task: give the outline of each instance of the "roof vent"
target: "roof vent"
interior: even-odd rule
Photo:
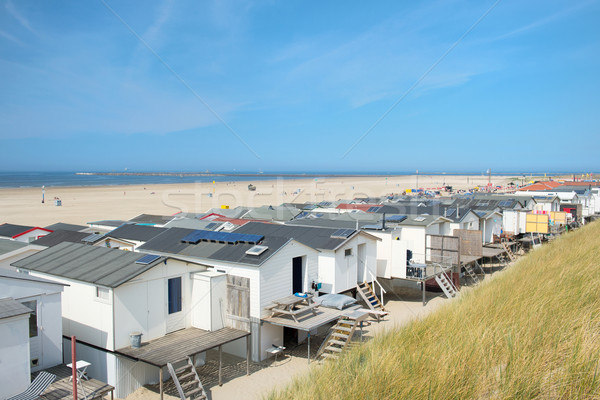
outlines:
[[[246,251],[245,253],[249,255],[258,256],[262,254],[267,250],[268,250],[268,246],[259,245],[255,245]]]

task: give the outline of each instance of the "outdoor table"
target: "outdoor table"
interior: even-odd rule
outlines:
[[[267,308],[272,312],[271,316],[278,314],[290,315],[298,323],[296,316],[310,310],[314,314],[316,314],[315,309],[318,305],[314,302],[312,294],[307,294],[306,297],[302,297],[294,295],[290,295],[273,301],[273,305]]]
[[[83,360],[77,360],[75,366],[77,371],[77,375],[78,383],[81,378],[88,380],[88,376],[87,378],[86,373],[87,368],[92,364],[88,362]],[[72,368],[72,363],[70,363],[66,365],[68,368]],[[72,377],[71,376],[70,381],[72,381]]]

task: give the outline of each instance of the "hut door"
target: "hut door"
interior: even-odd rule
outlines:
[[[292,260],[292,294],[297,293],[301,293],[304,291],[303,272],[303,262],[302,257],[294,257]]]
[[[180,330],[185,328],[185,317],[183,309],[183,298],[182,277],[175,277],[167,280],[167,295],[166,334],[175,331]]]
[[[231,275],[227,275],[227,313],[226,326],[236,329],[250,331],[250,279],[248,278]]]
[[[361,283],[367,281],[371,276],[367,277],[366,262],[366,244],[358,244],[357,251],[357,278],[356,282]]]
[[[36,371],[40,369],[42,365],[42,342],[40,333],[39,324],[41,322],[41,318],[39,318],[39,297],[34,298],[36,299],[26,301],[22,301],[22,304],[29,308],[32,311],[29,317],[29,339],[31,371]]]

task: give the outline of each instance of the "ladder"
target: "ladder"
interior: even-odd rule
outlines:
[[[515,255],[510,248],[510,247],[507,242],[502,242],[502,245],[505,251],[508,256],[509,260],[512,261],[516,260],[516,256]]]
[[[470,264],[466,264],[462,267],[464,267],[465,271],[471,278],[474,282],[476,284],[478,284],[480,281],[478,277],[475,273]]]
[[[449,279],[443,271],[441,274],[435,276],[435,280],[444,293],[448,298],[452,298],[456,296],[457,294],[457,290]]]
[[[316,358],[317,360],[332,359],[337,359],[342,352],[348,347],[356,328],[357,324],[356,320],[342,316],[330,330],[328,335],[323,342],[317,353]]]
[[[483,269],[481,265],[476,261],[474,261],[474,263],[481,272],[484,277],[486,274],[486,273]]]
[[[207,399],[207,395],[202,385],[194,365],[190,357],[187,357],[186,364],[176,369],[174,367],[171,363],[166,364],[177,389],[181,400],[191,399],[194,400],[203,400]]]
[[[379,299],[374,292],[371,287],[367,282],[362,282],[364,283],[357,284],[357,290],[360,295],[368,307],[373,311],[382,312],[386,311]]]

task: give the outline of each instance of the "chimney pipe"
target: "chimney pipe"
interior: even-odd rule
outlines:
[[[386,213],[383,213],[382,226],[382,230],[385,230],[386,226],[385,228],[385,223]]]

